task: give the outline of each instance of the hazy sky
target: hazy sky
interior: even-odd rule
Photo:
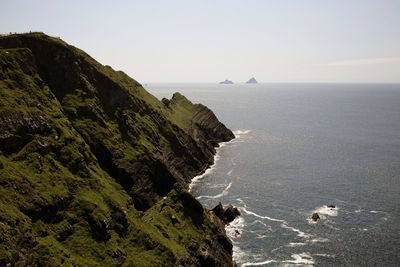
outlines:
[[[263,82],[400,82],[400,0],[252,0],[230,1],[214,0],[116,1],[56,1],[52,0],[40,1],[0,0],[0,33],[42,31],[52,36],[56,36],[84,50],[103,64],[111,65],[115,69],[121,69],[140,82],[216,82],[226,79],[241,83],[253,76]]]

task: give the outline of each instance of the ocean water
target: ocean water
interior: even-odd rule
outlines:
[[[205,207],[211,207],[220,201],[224,204],[231,203],[239,208],[242,215],[225,228],[234,243],[234,258],[240,266],[400,266],[400,84],[239,84],[229,85],[207,84],[147,84],[145,88],[158,97],[171,97],[173,92],[179,91],[194,102],[204,104],[211,108],[220,120],[235,133],[237,139],[221,145],[215,158],[215,164],[204,174],[195,178],[191,186],[191,191]],[[318,212],[321,218],[316,224],[309,219],[314,212]],[[327,205],[336,205],[329,209]]]

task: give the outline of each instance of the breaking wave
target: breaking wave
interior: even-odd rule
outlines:
[[[230,182],[227,186],[220,194],[213,196],[201,196],[197,197],[197,199],[206,198],[214,199],[219,198],[226,195],[227,194],[229,190],[232,185],[232,182]]]

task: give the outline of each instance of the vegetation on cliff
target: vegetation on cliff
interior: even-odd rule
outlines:
[[[214,224],[199,202],[185,189],[193,176],[206,169],[212,162],[218,142],[227,141],[235,137],[206,106],[192,103],[177,92],[170,100],[160,101],[150,94],[137,82],[124,73],[102,65],[80,50],[60,40],[41,33],[7,35],[0,38],[0,265],[69,265],[82,266],[93,265],[112,266],[119,265],[140,266],[209,265],[232,266],[232,246],[222,230]]]

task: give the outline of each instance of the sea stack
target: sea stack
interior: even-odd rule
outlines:
[[[230,80],[226,80],[219,83],[220,84],[232,84],[234,83]]]
[[[246,82],[247,83],[255,84],[258,83],[256,79],[253,77]]]

